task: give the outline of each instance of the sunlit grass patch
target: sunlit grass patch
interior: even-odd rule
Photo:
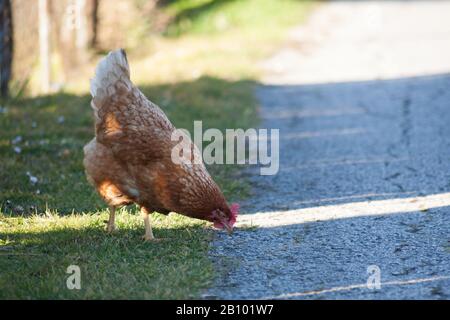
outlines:
[[[121,210],[117,217],[118,231],[111,235],[105,233],[103,220],[107,219],[107,212],[103,211],[95,214],[78,214],[62,216],[56,214],[36,215],[27,218],[21,217],[8,217],[0,214],[0,299],[29,298],[58,298],[70,299],[87,298],[106,299],[110,298],[145,299],[193,298],[197,292],[210,282],[212,275],[212,269],[206,253],[211,234],[205,228],[205,223],[178,215],[172,214],[168,217],[154,214],[153,219],[155,236],[166,240],[156,243],[146,243],[141,240],[144,231],[141,218],[132,210]],[[81,272],[81,290],[69,290],[65,284],[69,276],[66,272],[70,265],[80,266]]]

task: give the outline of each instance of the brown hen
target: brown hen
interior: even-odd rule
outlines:
[[[172,140],[172,134],[176,129],[159,107],[147,99],[131,81],[126,54],[122,49],[110,53],[97,65],[95,77],[91,81],[92,106],[95,118],[95,137],[84,148],[84,165],[88,179],[110,208],[110,217],[107,226],[107,231],[111,232],[115,230],[115,208],[135,203],[140,206],[145,225],[144,240],[154,240],[149,218],[149,214],[155,211],[164,214],[175,212],[194,218],[212,221],[217,228],[224,228],[231,232],[238,210],[238,205],[228,205],[220,189],[211,177],[202,162],[180,163],[172,161],[172,150],[180,142]],[[194,155],[200,155],[197,147],[185,136]]]

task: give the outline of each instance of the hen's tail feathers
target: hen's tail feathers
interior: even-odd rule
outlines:
[[[112,51],[105,57],[100,61],[96,68],[94,77],[91,81],[90,86],[91,95],[95,98],[99,94],[99,90],[103,90],[107,93],[110,86],[121,80],[126,83],[130,83],[130,72],[128,62],[125,51],[122,49],[117,49],[119,50]]]

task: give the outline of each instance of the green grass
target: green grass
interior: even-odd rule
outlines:
[[[208,223],[173,214],[168,217],[154,214],[154,236],[168,239],[159,243],[143,243],[140,238],[143,233],[143,223],[134,207],[123,209],[118,215],[118,232],[112,235],[105,234],[106,207],[86,180],[82,163],[82,148],[93,136],[93,120],[87,92],[88,79],[94,65],[85,67],[89,72],[72,81],[63,92],[47,96],[23,98],[0,102],[8,111],[0,114],[0,298],[128,298],[151,299],[188,298],[198,297],[199,292],[213,282],[214,270],[208,256],[208,246],[214,233]],[[175,18],[165,37],[154,39],[148,43],[144,41],[140,50],[129,52],[132,78],[149,98],[162,107],[176,127],[192,130],[193,120],[202,120],[204,128],[248,128],[258,124],[257,105],[253,92],[258,76],[257,61],[275,49],[288,26],[301,20],[310,6],[306,2],[291,0],[266,0],[218,1],[169,1],[167,8]],[[236,201],[248,194],[249,184],[241,178],[238,166],[222,165],[209,167],[210,171],[229,201]],[[74,264],[80,266],[82,274],[82,290],[66,289],[67,267]],[[225,30],[208,29],[209,22],[223,14],[231,22]],[[180,24],[187,16],[191,20],[189,28]],[[32,183],[27,172],[38,179],[36,183]],[[19,135],[22,141],[13,144]],[[15,153],[14,148],[20,148],[20,153]]]
[[[304,12],[304,7],[311,4],[313,1],[301,0],[201,0],[184,0],[180,1],[170,1],[166,9],[167,13],[173,16],[174,21],[168,27],[166,33],[169,36],[179,36],[185,34],[207,34],[230,33],[237,32],[260,37],[268,37],[275,34],[279,37],[279,30],[298,22]]]
[[[48,299],[82,299],[86,298],[103,299],[168,299],[193,298],[195,293],[211,282],[212,268],[205,254],[211,234],[205,230],[205,224],[179,215],[164,216],[160,215],[153,215],[156,236],[167,239],[157,243],[148,243],[138,240],[143,233],[142,222],[136,214],[123,209],[118,216],[117,225],[119,229],[114,235],[105,234],[103,220],[107,219],[108,214],[104,212],[93,214],[79,214],[64,216],[49,214],[45,216],[19,217],[15,218],[0,216],[0,228],[2,236],[0,242],[0,299],[29,299],[33,298]],[[70,265],[78,265],[81,270],[81,290],[69,290],[65,284],[69,275],[65,272]]]

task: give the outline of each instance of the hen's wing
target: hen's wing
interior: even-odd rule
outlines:
[[[118,50],[111,53],[100,62],[96,70],[95,78],[91,81],[92,105],[96,119],[96,135],[98,141],[111,149],[117,159],[130,164],[144,164],[156,159],[160,159],[170,154],[171,136],[174,128],[160,108],[148,100],[130,81],[128,64],[124,50]]]

